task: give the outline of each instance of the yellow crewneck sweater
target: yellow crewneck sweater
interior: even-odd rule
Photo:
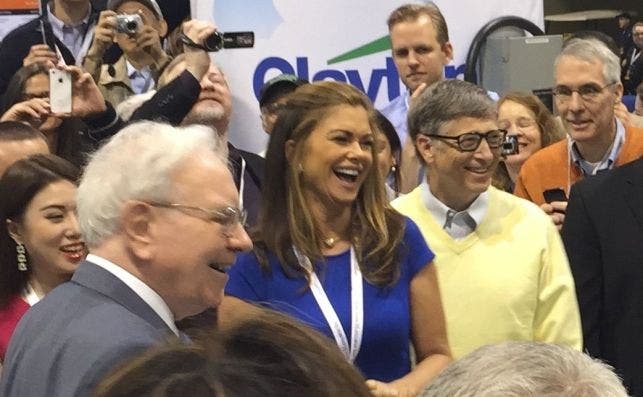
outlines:
[[[579,350],[582,346],[582,332],[573,279],[559,234],[548,216],[534,204],[494,188],[489,188],[489,203],[486,213],[474,232],[460,240],[455,240],[442,229],[443,220],[435,220],[424,204],[419,187],[410,193],[392,202],[395,208],[415,221],[436,256],[435,260],[450,345],[454,358],[459,358],[483,345],[512,340],[540,341],[566,345]]]

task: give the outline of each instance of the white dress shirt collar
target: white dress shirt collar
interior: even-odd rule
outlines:
[[[174,316],[162,297],[142,281],[121,267],[104,258],[90,253],[85,260],[93,263],[109,272],[123,282],[151,307],[178,337],[179,332],[174,322]]]
[[[439,224],[444,225],[447,220],[447,214],[451,211],[455,213],[451,220],[451,227],[444,230],[455,239],[461,239],[466,237],[475,230],[475,229],[482,221],[488,207],[488,191],[481,193],[472,203],[468,208],[463,211],[455,211],[443,203],[432,194],[426,179],[420,185],[422,199],[426,207],[434,218]],[[468,221],[469,218],[473,220],[475,224],[471,225]]]

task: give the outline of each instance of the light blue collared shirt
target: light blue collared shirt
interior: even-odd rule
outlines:
[[[51,8],[51,3],[48,4],[48,19],[52,27],[52,30],[55,36],[64,44],[77,61],[82,56],[83,44],[88,34],[89,26],[88,26],[91,13],[91,6],[89,7],[88,12],[81,22],[73,26],[65,25],[65,23],[54,15]]]
[[[425,179],[420,185],[422,199],[426,207],[437,222],[444,225],[443,228],[450,236],[457,240],[465,238],[474,231],[478,224],[480,224],[487,210],[489,200],[487,191],[480,194],[471,204],[466,210],[458,212],[450,208],[439,200],[431,193],[430,187]]]
[[[615,137],[610,149],[601,160],[598,164],[591,163],[582,158],[582,157],[578,150],[574,141],[568,138],[568,151],[574,164],[579,167],[585,176],[590,175],[594,175],[600,171],[607,170],[612,168],[621,149],[625,141],[625,128],[621,122],[616,118],[616,132]]]
[[[154,86],[153,82],[153,78],[150,70],[148,66],[143,67],[141,70],[137,70],[129,61],[126,61],[127,70],[127,74],[130,80],[130,85],[135,94],[141,94],[146,92],[150,90]]]

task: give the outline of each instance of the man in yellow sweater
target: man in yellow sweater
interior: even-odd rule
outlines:
[[[436,256],[436,263],[447,324],[448,337],[454,358],[458,358],[486,344],[512,340],[544,341],[580,349],[582,344],[581,325],[572,276],[558,232],[548,216],[532,203],[496,189],[490,186],[492,176],[499,161],[506,132],[498,129],[495,104],[483,89],[459,80],[445,80],[430,86],[411,105],[408,123],[410,135],[415,143],[418,156],[427,164],[427,180],[409,194],[394,200],[393,206],[416,222]]]

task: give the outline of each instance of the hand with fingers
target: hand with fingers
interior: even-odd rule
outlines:
[[[85,117],[94,114],[104,112],[106,108],[105,100],[97,85],[90,74],[77,66],[64,66],[60,68],[67,71],[71,74],[72,86],[72,113],[69,115],[57,115],[63,117],[75,116],[76,117]]]
[[[541,204],[540,207],[543,211],[549,215],[557,228],[560,231],[564,222],[567,205],[568,203],[565,201],[553,201],[555,202]]]
[[[101,60],[104,54],[114,42],[116,26],[116,13],[111,10],[106,10],[101,12],[94,33],[94,37],[91,45],[87,53],[86,58],[97,60]]]
[[[26,101],[20,102],[15,104],[4,113],[0,118],[0,122],[9,121],[16,121],[28,124],[37,129],[42,123],[51,113],[48,99],[42,98],[33,98]]]
[[[210,64],[210,56],[208,52],[200,48],[188,45],[184,45],[184,51],[186,59],[186,68],[196,79],[200,81],[207,71]],[[217,30],[216,26],[209,22],[196,20],[191,20],[183,23],[183,34],[191,41],[197,45],[202,45],[205,39]]]
[[[371,379],[365,381],[367,386],[374,397],[401,397],[400,393],[394,387],[387,383]]]
[[[37,63],[42,63],[48,68],[53,68],[58,64],[59,60],[57,54],[45,44],[37,44],[32,46],[31,46],[30,50],[26,57],[23,60],[23,66],[26,66]]]

